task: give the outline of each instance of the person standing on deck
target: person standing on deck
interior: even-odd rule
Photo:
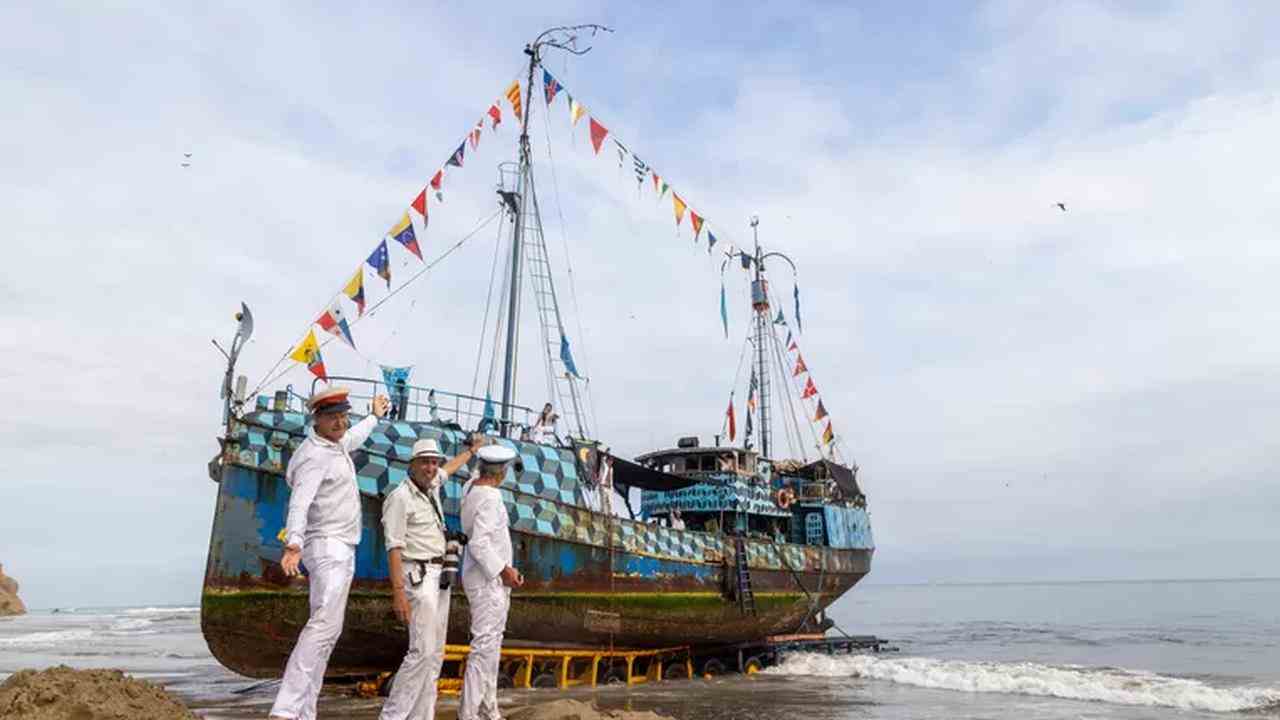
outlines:
[[[504,479],[508,465],[517,456],[513,450],[498,444],[479,448],[479,477],[469,482],[464,490],[461,514],[463,531],[468,537],[462,579],[470,609],[471,629],[471,648],[467,661],[457,720],[500,720],[497,702],[497,688],[500,653],[510,602],[510,589],[523,585],[524,577],[512,566],[513,558],[507,512],[499,487]]]
[[[393,595],[393,609],[398,619],[409,626],[409,649],[394,679],[389,697],[381,711],[380,720],[433,720],[437,691],[437,682],[443,662],[450,602],[450,587],[441,581],[447,538],[440,496],[442,484],[469,461],[482,440],[477,435],[469,447],[441,466],[445,458],[436,439],[421,439],[414,444],[408,469],[409,480],[400,484],[386,496],[383,506],[383,523]]]
[[[544,406],[538,419],[530,430],[530,440],[535,443],[544,444],[556,442],[555,425],[559,416],[554,412],[552,404],[548,402]]]
[[[271,718],[313,720],[316,716],[316,704],[330,655],[342,629],[349,588],[354,574],[355,550],[361,536],[361,502],[350,451],[362,446],[390,405],[386,396],[375,396],[371,414],[352,427],[349,420],[348,388],[331,387],[314,394],[307,404],[312,414],[312,427],[307,437],[290,458],[285,479],[291,489],[286,526],[286,546],[281,565],[288,578],[300,575],[299,564],[304,561],[309,577],[310,617],[300,634],[286,666],[280,689],[270,713]]]

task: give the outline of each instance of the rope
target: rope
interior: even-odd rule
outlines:
[[[486,227],[501,213],[500,209],[479,223],[476,227],[448,249],[428,263],[416,273],[367,309],[366,313],[348,324],[353,327],[366,317],[370,317],[373,312],[428,272]],[[249,395],[255,395],[264,387],[275,382],[300,364],[296,361],[272,377],[271,374],[279,365],[281,361],[277,361],[276,365],[268,372],[269,378],[259,383]],[[318,345],[323,348],[338,338],[330,336]],[[367,361],[372,361],[357,350],[357,354]],[[292,352],[292,348],[285,355],[286,359]]]
[[[481,327],[480,340],[477,351],[472,383],[470,389],[470,396],[475,397],[485,344],[485,330],[488,324],[494,297],[493,292],[495,280],[500,262],[500,255],[503,245],[501,240],[506,221],[506,213],[502,212],[495,241],[494,257],[491,266],[491,271],[488,288],[486,292],[486,302],[484,316]],[[473,403],[469,403],[469,411],[473,409]]]

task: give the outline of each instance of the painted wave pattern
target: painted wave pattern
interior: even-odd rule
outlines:
[[[887,658],[864,655],[834,657],[814,654],[798,654],[789,657],[781,664],[763,672],[781,675],[827,677],[848,677],[879,680],[927,688],[979,693],[1000,693],[1048,697],[1136,706],[1162,707],[1213,712],[1233,712],[1280,708],[1280,687],[1214,687],[1196,680],[1111,668],[1091,668],[1080,666],[1055,666],[1031,663],[974,662],[921,657]]]

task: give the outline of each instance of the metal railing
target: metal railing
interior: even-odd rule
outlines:
[[[424,422],[454,423],[465,430],[477,430],[484,420],[485,398],[407,384],[388,386],[383,380],[346,376],[328,376],[329,383],[342,385],[351,389],[350,398],[354,409],[364,411],[362,404],[370,403],[375,395],[381,394],[389,397],[392,407],[387,419]],[[532,408],[511,404],[511,422],[516,429],[531,427],[538,414]],[[502,412],[495,400],[493,421],[495,426]],[[318,378],[312,381],[312,394],[316,392]]]

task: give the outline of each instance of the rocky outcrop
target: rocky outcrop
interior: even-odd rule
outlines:
[[[0,617],[25,614],[26,610],[24,605],[17,595],[19,587],[17,581],[5,575],[3,569],[3,565],[0,565]]]

